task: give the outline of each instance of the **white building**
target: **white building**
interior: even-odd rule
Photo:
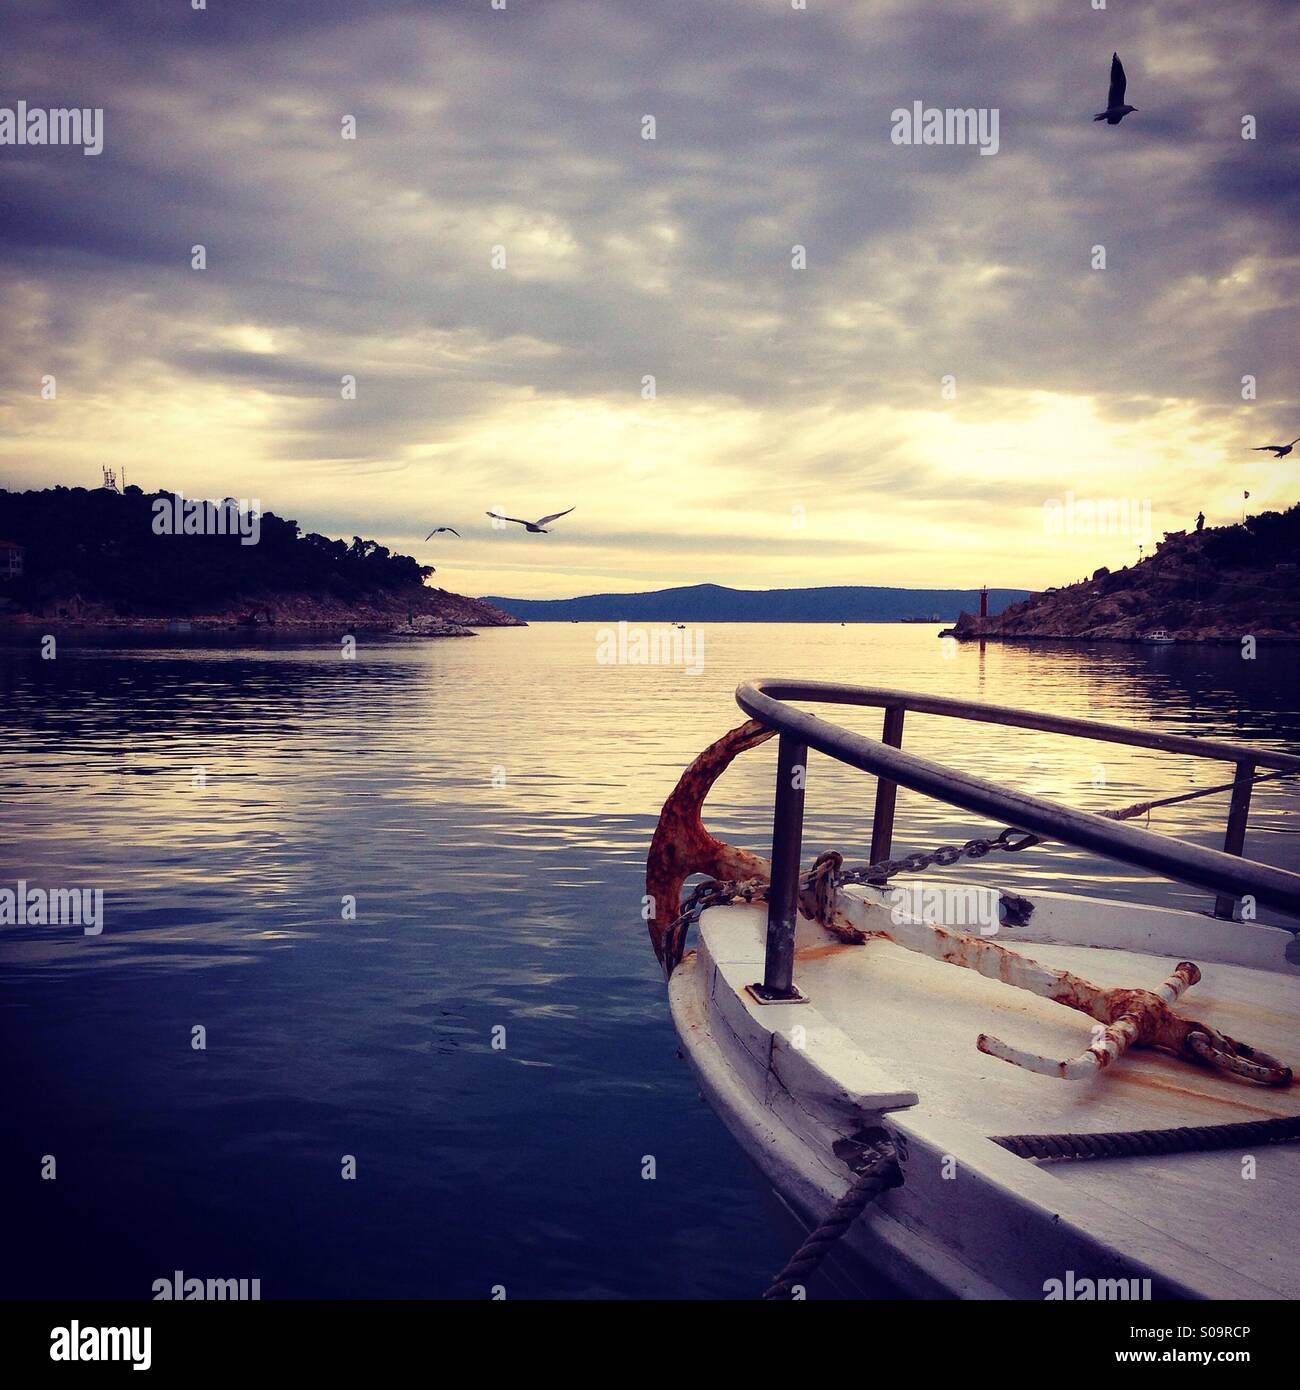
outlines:
[[[10,541],[0,540],[0,579],[10,579],[22,576],[24,568],[24,547]]]

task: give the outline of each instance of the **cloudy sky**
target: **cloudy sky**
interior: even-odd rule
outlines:
[[[806,0],[504,0],[210,0],[204,12],[181,0],[10,0],[0,21],[0,105],[104,107],[104,151],[0,146],[0,484],[95,486],[105,463],[146,488],[249,498],[326,534],[371,536],[439,567],[439,582],[456,591],[538,597],[709,581],[755,587],[834,583],[1046,586],[1135,558],[1145,505],[1156,537],[1204,512],[1214,521],[1300,498],[1300,464],[1268,462],[1249,447],[1300,433],[1296,307],[1300,289],[1300,9],[1290,0],[1107,0]],[[914,104],[997,109],[999,151],[892,143],[891,111]],[[1048,530],[1045,503],[1131,501],[1138,529],[1091,535],[1085,507],[1063,535]],[[1111,49],[1121,52],[1136,113],[1114,128],[1090,120],[1104,104]],[[531,517],[577,505],[549,537],[492,531],[485,508]],[[464,538],[421,539],[434,524],[455,524]]]

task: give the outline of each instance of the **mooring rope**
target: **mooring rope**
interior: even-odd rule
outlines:
[[[1244,1145],[1293,1142],[1300,1138],[1300,1115],[1260,1121],[1249,1121],[1208,1126],[1114,1132],[990,1136],[993,1142],[1022,1158],[1049,1161],[1062,1161],[1199,1152],[1228,1149]]]
[[[1109,818],[1126,819],[1147,810],[1173,805],[1207,796],[1235,790],[1237,785],[1234,781],[1137,804],[1121,811],[1103,811],[1099,813]],[[1266,773],[1256,773],[1249,778],[1249,785],[1300,775],[1294,771],[1279,771]]]
[[[831,1248],[868,1205],[892,1188],[903,1185],[903,1176],[893,1152],[884,1154],[862,1173],[848,1190],[834,1205],[819,1225],[811,1232],[762,1296],[764,1301],[789,1299],[796,1285],[804,1283],[816,1271]]]
[[[1246,1146],[1300,1141],[1300,1116],[1206,1126],[1130,1131],[989,1136],[992,1141],[1020,1158],[1044,1161],[1071,1161],[1214,1151]],[[762,1297],[764,1301],[789,1300],[795,1287],[811,1278],[832,1248],[869,1204],[893,1188],[903,1185],[904,1177],[892,1150],[884,1153],[860,1175],[795,1252]]]

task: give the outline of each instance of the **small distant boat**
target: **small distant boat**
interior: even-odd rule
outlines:
[[[1157,628],[1146,635],[1143,640],[1148,643],[1155,644],[1173,644],[1176,640],[1164,628]]]
[[[1300,755],[910,692],[787,679],[742,684],[736,700],[750,718],[695,759],[666,803],[647,861],[648,901],[669,906],[649,922],[680,1044],[706,1097],[798,1229],[815,1230],[842,1200],[853,1217],[831,1248],[823,1273],[844,1292],[879,1291],[881,1275],[913,1297],[1293,1299],[1300,1295],[1300,1265],[1294,1258],[1294,1194],[1300,1186],[1300,1091],[1279,1054],[1297,1048],[1300,1001],[1290,930],[1232,919],[1240,897],[1300,918],[1300,875],[1241,857],[1253,768],[1300,772]],[[1232,800],[1224,851],[1209,849],[997,784],[901,749],[905,711],[1214,758],[1238,769]],[[1016,893],[962,884],[956,862],[1051,840],[1215,892],[1214,916],[1058,891]],[[809,748],[877,777],[871,868],[850,873],[835,853],[800,871],[805,771]],[[732,758],[779,733],[772,861],[712,838],[699,819],[704,796]],[[896,861],[889,856],[898,785],[1009,827],[999,836]],[[883,706],[886,727],[877,742],[786,702]],[[992,911],[973,927],[970,905],[981,891]],[[682,905],[681,888],[694,872],[710,876]],[[767,1296],[790,1297],[788,1278]]]

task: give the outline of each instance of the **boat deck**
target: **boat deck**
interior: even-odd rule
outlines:
[[[920,1296],[1043,1298],[1274,1298],[1300,1295],[1293,1196],[1300,1173],[1300,1146],[1283,1140],[1300,1111],[1298,963],[1291,931],[1230,919],[1239,906],[1300,917],[1300,874],[1242,857],[1252,788],[1260,772],[1300,773],[1300,754],[904,690],[775,677],[741,684],[735,698],[751,722],[725,733],[690,764],[665,803],[646,861],[649,902],[676,908],[692,875],[734,885],[768,882],[768,909],[722,904],[700,914],[696,952],[684,954],[686,917],[656,909],[649,923],[679,1037],[707,1099],[791,1213],[809,1230],[874,1166],[887,1160],[899,1182],[870,1202],[842,1233],[836,1251]],[[1154,750],[1232,765],[1233,780],[1175,798],[1232,792],[1222,851],[1132,825],[1142,805],[1102,817],[902,749],[904,720],[914,713]],[[804,874],[804,771],[810,749],[876,777],[870,862],[889,861],[899,786],[1005,828],[993,840],[905,858],[887,886],[867,886],[823,856]],[[930,870],[1026,846],[1020,835],[1067,845],[1214,894],[1214,914],[1035,890],[1025,901]],[[709,837],[699,817],[705,795],[736,755],[779,733],[770,861]],[[1179,1140],[1202,1148],[1153,1158],[1080,1158],[1039,1163],[995,1142],[996,1137],[1197,1129],[1230,1128]],[[879,740],[854,732],[791,702],[879,708],[884,716]],[[1129,1042],[1136,1034],[1216,1055],[1240,1074],[1219,1074],[1194,1055],[1169,1056]],[[798,915],[809,893],[823,919],[869,934],[855,945]],[[1088,1001],[1112,1027],[1042,996]],[[1122,997],[1127,990],[1178,998],[1171,1017],[1162,999]]]
[[[1078,1011],[965,969],[918,954],[882,937],[861,945],[843,944],[814,923],[801,920],[796,939],[795,978],[809,1005],[745,1007],[750,1019],[776,1031],[777,1050],[801,1018],[808,1025],[807,1058],[852,1095],[856,1069],[863,1108],[907,1115],[909,1090],[917,1096],[916,1117],[937,1116],[982,1138],[1008,1134],[1111,1131],[1222,1124],[1300,1114],[1300,1087],[1262,1087],[1153,1050],[1133,1048],[1095,1078],[1073,1082],[1037,1074],[981,1053],[974,1044],[982,1031],[1049,1057],[1073,1057],[1089,1045],[1092,1020]],[[1145,1247],[1200,1251],[1224,1273],[1238,1268],[1257,1295],[1300,1296],[1300,1267],[1278,1225],[1293,1226],[1294,1194],[1300,1187],[1300,1145],[1282,1144],[1202,1153],[1034,1164],[1009,1154],[1040,1206],[1058,1190],[1061,1209],[1106,1208],[1140,1232]],[[1181,958],[1197,960],[1203,975],[1174,1008],[1296,1065],[1300,983],[1281,958],[1281,932],[1191,920],[1187,914],[1062,898],[1041,913],[1044,935],[1087,937],[1090,912],[1111,939],[1140,943],[1149,949],[1025,939],[1028,933],[1003,932],[1000,942],[1049,967],[1066,969],[1098,985],[1156,988]],[[762,977],[765,911],[737,906],[705,913],[700,936],[717,971],[712,996],[743,994],[743,980]],[[1251,964],[1208,960],[1194,949],[1155,954],[1174,933],[1190,948],[1189,934],[1241,942],[1234,953]],[[1260,957],[1274,957],[1274,969],[1259,968]]]
[[[859,946],[836,944],[810,947],[796,953],[796,978],[819,1012],[883,1065],[951,1114],[976,1117],[986,1134],[1114,1130],[1219,1124],[1300,1114],[1300,1091],[1253,1085],[1150,1049],[1133,1049],[1092,1080],[1068,1082],[1030,1072],[977,1051],[974,1040],[983,1031],[1046,1056],[1072,1057],[1088,1046],[1092,1021],[1087,1015],[971,971],[927,958],[884,939]],[[1296,1048],[1296,982],[1237,965],[1204,965],[1202,982],[1187,991],[1176,1009],[1279,1056]],[[1020,952],[1052,968],[1065,968],[1101,986],[1157,988],[1177,960],[1113,949],[1026,942]],[[1260,999],[1261,979],[1268,982],[1274,998]]]

